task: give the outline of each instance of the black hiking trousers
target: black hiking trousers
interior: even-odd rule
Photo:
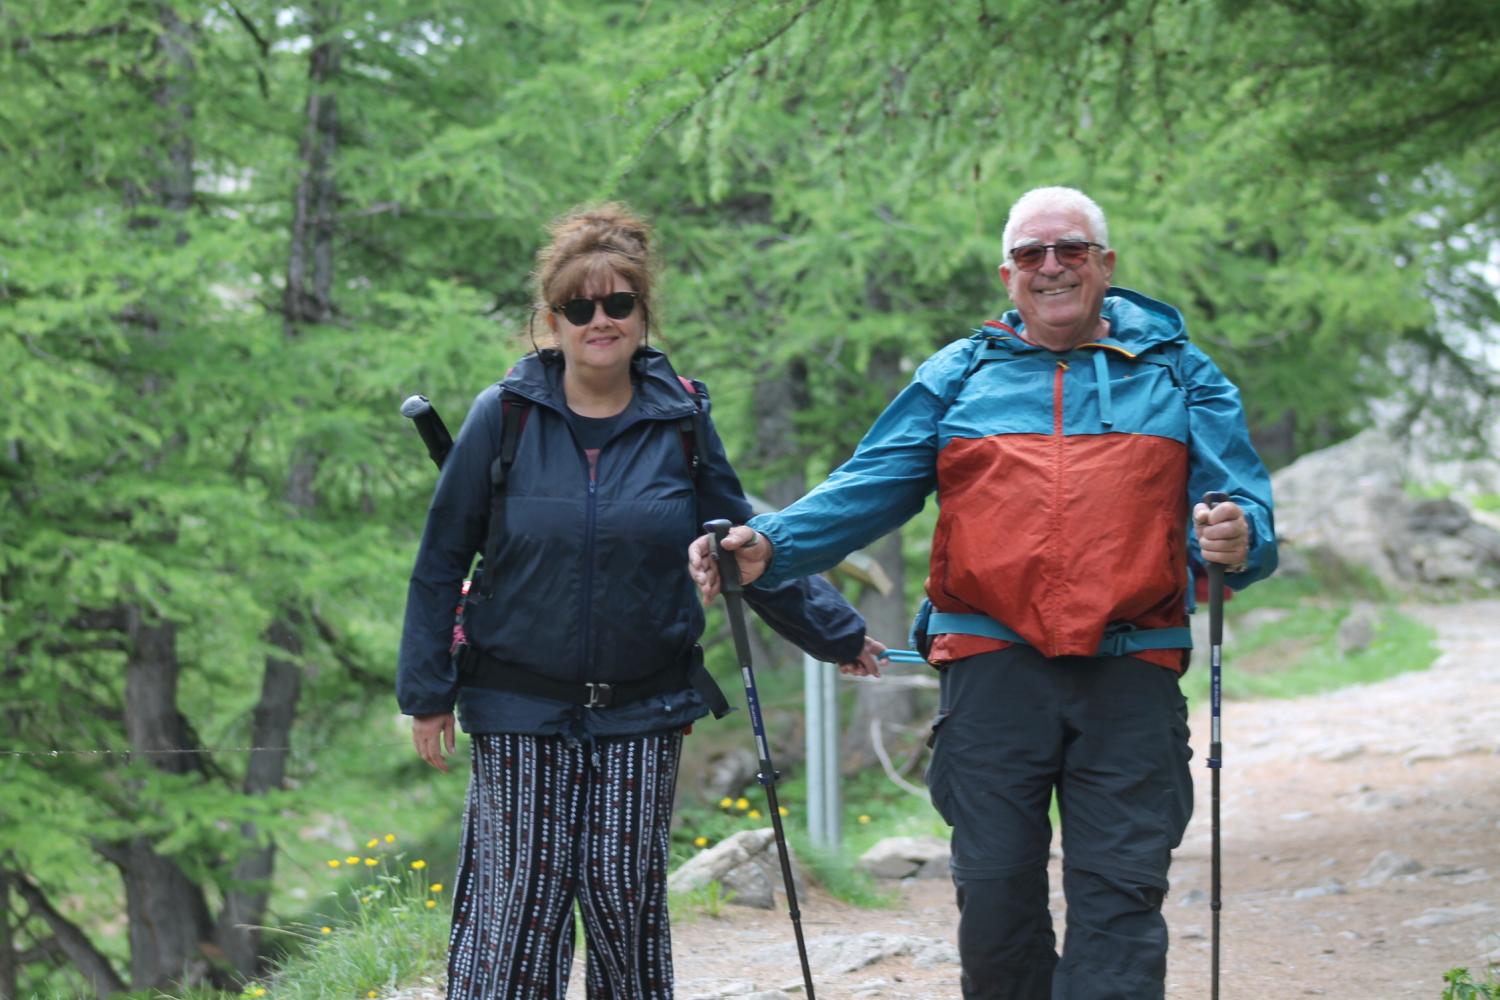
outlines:
[[[1164,994],[1168,930],[1161,912],[1172,848],[1178,846],[1191,814],[1193,800],[1186,704],[1174,672],[1132,657],[1043,657],[1032,647],[1018,645],[954,662],[942,672],[942,698],[928,780],[934,805],[953,829],[951,868],[957,896],[963,995],[968,1000],[1159,1000]],[[1048,905],[1049,805],[1055,791],[1062,830],[1066,935],[1060,960]]]

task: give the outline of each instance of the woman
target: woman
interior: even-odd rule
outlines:
[[[534,275],[537,307],[556,346],[525,356],[501,383],[477,396],[442,470],[411,579],[400,658],[398,697],[403,712],[414,716],[413,740],[422,758],[446,772],[445,753],[453,751],[454,702],[472,739],[473,768],[465,817],[449,954],[449,998],[562,998],[572,962],[574,899],[584,919],[589,998],[667,998],[673,994],[666,886],[669,827],[682,735],[718,695],[701,664],[702,611],[681,554],[706,520],[722,517],[741,524],[751,512],[707,414],[705,388],[678,378],[662,353],[647,346],[655,271],[648,224],[619,205],[609,204],[573,212],[554,223]],[[842,663],[846,671],[873,674],[880,645],[864,637],[863,621],[826,582],[815,578],[746,597],[771,627],[818,658]],[[463,600],[467,650],[450,657],[450,636],[463,578],[483,548],[482,581]],[[516,435],[502,490],[492,490],[492,477],[507,429]],[[500,531],[487,535],[492,510]]]

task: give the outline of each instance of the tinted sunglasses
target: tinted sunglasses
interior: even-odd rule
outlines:
[[[552,307],[553,313],[562,313],[569,323],[575,326],[584,326],[592,321],[596,313],[596,303],[602,305],[605,315],[612,319],[621,320],[630,316],[634,311],[639,293],[631,292],[614,292],[598,298],[577,297]]]
[[[1042,244],[1030,244],[1013,248],[1009,254],[1016,267],[1023,271],[1034,271],[1042,266],[1048,250],[1052,249],[1059,264],[1068,269],[1077,269],[1088,259],[1090,249],[1105,250],[1104,245],[1084,240],[1063,240],[1054,243]]]

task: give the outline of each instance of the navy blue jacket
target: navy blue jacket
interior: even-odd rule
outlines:
[[[551,350],[525,357],[502,382],[478,394],[440,474],[409,586],[397,684],[398,703],[406,715],[450,712],[456,703],[467,732],[636,734],[677,727],[707,712],[691,688],[605,709],[586,709],[545,698],[462,685],[449,653],[454,610],[474,558],[484,547],[491,496],[489,470],[501,447],[503,390],[532,401],[507,484],[502,541],[497,565],[483,567],[492,594],[470,593],[463,618],[469,643],[495,659],[564,681],[626,682],[654,674],[689,657],[704,628],[704,612],[686,568],[686,549],[705,521],[719,517],[742,524],[752,513],[707,412],[708,398],[698,383],[704,464],[694,489],[679,425],[696,405],[662,353],[646,347],[633,362],[634,401],[593,465],[578,444],[567,420],[561,356]],[[746,600],[774,630],[818,659],[837,662],[855,660],[863,645],[864,621],[829,583],[813,576],[770,589],[747,588]]]

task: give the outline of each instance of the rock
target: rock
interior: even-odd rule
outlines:
[[[1200,889],[1194,889],[1188,891],[1182,895],[1177,904],[1182,907],[1201,906],[1209,902],[1208,894],[1204,891]]]
[[[1423,870],[1423,866],[1413,858],[1397,852],[1388,850],[1382,852],[1375,857],[1355,884],[1364,887],[1370,887],[1380,885],[1397,876],[1415,874]]]
[[[1323,885],[1303,888],[1296,890],[1293,894],[1293,899],[1305,899],[1333,895],[1341,895],[1346,894],[1347,890],[1337,879],[1333,879]]]
[[[1368,649],[1377,634],[1380,618],[1379,612],[1369,604],[1359,602],[1351,609],[1338,626],[1337,639],[1341,652],[1346,656]]]
[[[1404,926],[1420,929],[1456,923],[1477,916],[1483,915],[1494,911],[1494,906],[1485,902],[1477,902],[1466,906],[1446,908],[1435,908],[1424,911],[1420,916],[1401,922]]]
[[[870,932],[856,935],[828,935],[808,940],[808,963],[815,969],[844,975],[891,957],[910,956],[917,967],[928,968],[942,964],[959,964],[957,949],[950,942],[934,938]],[[784,952],[787,961],[797,961],[794,945],[780,945],[775,947],[778,953]]]
[[[775,907],[775,893],[782,880],[779,861],[774,844],[774,829],[767,828],[739,832],[688,860],[668,877],[668,887],[670,892],[685,893],[699,890],[716,881],[730,903],[767,909]],[[792,855],[793,884],[800,890],[802,886],[799,868]]]
[[[939,868],[938,878],[946,875],[950,854],[949,844],[937,837],[890,837],[877,842],[858,859],[857,867],[875,877],[894,879],[917,875],[930,864]]]
[[[1288,609],[1273,607],[1255,608],[1238,617],[1237,627],[1245,632],[1251,632],[1271,626],[1287,618],[1291,614]],[[1278,574],[1282,573],[1283,567],[1278,567]]]

